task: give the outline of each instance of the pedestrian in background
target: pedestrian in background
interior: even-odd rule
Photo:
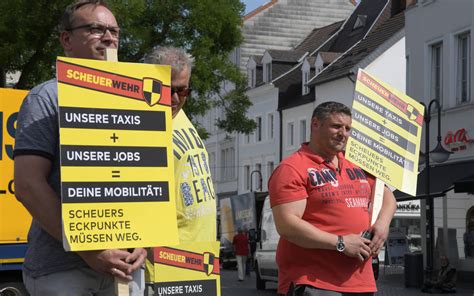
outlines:
[[[238,280],[243,281],[245,277],[246,269],[246,264],[247,258],[249,254],[249,243],[247,235],[246,230],[242,228],[238,228],[238,234],[235,235],[233,239],[234,252],[236,256],[238,272]]]

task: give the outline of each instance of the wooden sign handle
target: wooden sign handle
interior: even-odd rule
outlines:
[[[381,209],[383,201],[384,190],[385,184],[383,181],[378,178],[376,178],[376,182],[375,184],[373,200],[372,209],[371,223],[369,224],[373,225],[377,219]]]
[[[115,294],[118,296],[129,296],[129,283],[116,277],[115,278]],[[105,54],[105,60],[108,61],[118,61],[117,49],[107,48],[106,47]]]
[[[122,280],[116,277],[115,278],[115,294],[118,296],[129,296],[129,286],[128,282]]]

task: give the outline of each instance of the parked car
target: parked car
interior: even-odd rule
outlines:
[[[264,201],[263,207],[262,209],[260,223],[258,231],[259,233],[259,237],[255,254],[255,263],[254,267],[256,274],[256,286],[258,290],[264,290],[267,281],[278,282],[278,268],[276,262],[276,250],[279,240],[279,236],[274,222],[272,210],[271,210],[269,197],[267,196]]]

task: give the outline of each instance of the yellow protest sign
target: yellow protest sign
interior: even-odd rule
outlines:
[[[8,89],[0,89],[0,189],[0,243],[13,243],[26,242],[28,230],[31,223],[31,217],[27,211],[16,199],[14,193],[13,166],[13,152],[17,118],[20,105],[29,91]]]
[[[61,166],[61,189],[64,248],[72,251],[119,248],[150,247],[160,245],[172,245],[178,243],[174,190],[172,150],[170,67],[151,65],[62,58],[58,58],[57,65]]]
[[[352,112],[352,127],[346,149],[346,158],[386,183],[408,194],[415,195],[417,182],[419,152],[423,121],[424,107],[413,99],[372,76],[363,70],[359,70],[355,88]]]
[[[219,242],[198,242],[196,243],[183,244],[173,247],[160,247],[154,248],[154,289],[155,295],[167,295],[220,296],[220,278],[219,253]]]

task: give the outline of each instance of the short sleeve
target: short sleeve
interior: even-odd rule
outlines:
[[[58,137],[58,114],[57,107],[53,102],[58,98],[52,98],[35,93],[30,93],[23,102],[18,115],[17,127],[15,141],[14,157],[21,155],[38,155],[53,159],[56,152]],[[46,91],[44,95],[49,95]]]
[[[282,204],[296,201],[306,199],[308,195],[306,188],[307,182],[307,178],[303,176],[295,169],[288,165],[282,164],[277,167],[270,178],[268,185],[270,198],[271,207]]]

